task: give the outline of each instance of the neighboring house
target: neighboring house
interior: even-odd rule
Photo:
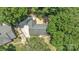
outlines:
[[[20,27],[22,32],[25,36],[26,37],[34,36],[47,35],[46,29],[48,24],[48,22],[44,22],[44,20],[40,20],[36,17],[35,16],[31,16],[29,17],[20,23],[19,26]]]
[[[11,26],[4,24],[0,24],[0,45],[2,45],[12,41],[12,39],[14,39],[16,37],[12,30]]]

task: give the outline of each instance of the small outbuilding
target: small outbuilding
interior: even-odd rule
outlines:
[[[34,17],[33,15],[29,17],[20,23],[19,26],[20,27],[22,32],[25,36],[25,37],[36,36],[47,35],[46,29],[47,29],[48,22],[44,22],[44,19],[40,19],[35,16]]]

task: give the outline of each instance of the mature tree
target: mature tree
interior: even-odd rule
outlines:
[[[51,13],[55,11],[55,8],[53,8],[45,7],[47,8],[43,7],[36,7],[38,8],[33,7],[32,9],[31,7],[31,13],[33,13],[37,15],[39,17],[47,16]]]
[[[52,44],[57,47],[57,50],[79,50],[79,42],[78,44],[79,40],[79,8],[59,8],[59,12],[58,10],[56,15],[53,15],[49,16],[49,22],[47,31],[51,36],[51,44]]]
[[[27,8],[22,7],[20,8],[16,7],[15,9],[15,7],[11,8],[6,7],[4,8],[0,8],[0,22],[4,23],[2,22],[7,23],[11,25],[14,25],[22,20],[27,14]]]

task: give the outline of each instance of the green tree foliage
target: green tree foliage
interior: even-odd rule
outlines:
[[[33,13],[37,15],[38,17],[42,17],[47,16],[47,17],[52,14],[56,14],[56,10],[57,12],[58,8],[53,7],[55,8],[45,7],[47,8],[43,7],[36,7],[38,8],[33,7],[32,9],[31,7],[31,13]]]
[[[16,47],[12,44],[8,44],[0,46],[0,51],[16,51]]]
[[[14,8],[16,7],[12,8],[4,7],[6,8],[0,8],[0,23],[4,23],[2,22],[12,25],[14,25],[22,20],[27,14],[27,8],[22,8],[24,7],[18,8],[19,7]]]
[[[22,19],[23,21],[25,17],[29,16],[29,14],[35,14],[39,17],[41,18],[42,17],[46,17],[44,16],[48,17],[48,15],[52,14],[56,14],[56,11],[59,9],[55,8],[51,8],[47,7],[48,8],[40,7],[36,7],[38,8],[32,7],[28,8],[22,7],[11,7],[13,8],[8,7],[2,8],[1,6],[0,11],[0,23],[4,23],[2,22],[12,25],[16,25],[16,23],[18,23],[22,21]]]
[[[56,45],[57,50],[69,50],[67,51],[71,50],[69,51],[74,50],[79,50],[79,8],[59,8],[59,12],[58,10],[56,15],[53,15],[49,16],[49,22],[47,31],[51,36],[51,45],[52,43],[55,47]]]

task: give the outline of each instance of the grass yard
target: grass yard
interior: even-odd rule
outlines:
[[[21,42],[21,39],[19,38],[13,39],[15,40],[10,43],[6,44],[2,46],[0,46],[0,51],[49,51],[50,50],[47,44],[44,43],[46,42],[42,41],[44,40],[37,37],[33,37],[28,40],[28,44],[23,45]]]

